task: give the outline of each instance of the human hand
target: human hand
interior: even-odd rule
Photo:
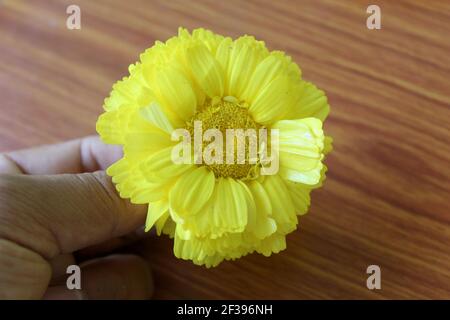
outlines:
[[[80,264],[82,290],[69,290],[66,286],[66,267],[77,263],[72,253],[79,250],[102,251],[106,248],[114,248],[122,243],[124,235],[134,234],[145,223],[146,206],[133,205],[119,197],[110,179],[103,170],[122,156],[119,147],[103,145],[97,137],[92,136],[59,144],[0,154],[0,299],[110,299],[145,299],[151,296],[153,289],[151,274],[145,261],[136,255],[112,255],[88,261]]]

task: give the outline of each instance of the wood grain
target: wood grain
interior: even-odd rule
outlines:
[[[270,48],[287,51],[301,67],[305,78],[315,83],[327,92],[332,108],[325,130],[334,137],[334,151],[328,158],[329,173],[324,188],[314,192],[312,210],[300,220],[300,230],[289,236],[287,250],[268,259],[258,255],[251,255],[235,262],[226,262],[216,269],[207,270],[173,258],[172,242],[166,238],[152,239],[131,249],[146,256],[154,269],[157,287],[156,298],[246,298],[305,299],[318,298],[361,299],[450,298],[450,218],[449,205],[450,183],[450,40],[450,1],[376,1],[382,11],[382,30],[366,29],[367,1],[120,1],[76,1],[82,11],[82,30],[66,29],[66,7],[75,1],[45,1],[5,0],[0,2],[0,151],[50,143],[94,133],[96,117],[102,112],[102,103],[114,82],[126,74],[128,65],[136,61],[140,52],[159,39],[163,40],[176,33],[178,25],[192,28],[202,26],[232,37],[248,32],[265,41]],[[382,272],[382,290],[370,292],[366,287],[366,267],[372,264],[380,265]]]

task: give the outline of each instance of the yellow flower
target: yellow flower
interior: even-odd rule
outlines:
[[[97,130],[104,142],[123,145],[124,157],[107,169],[121,196],[137,204],[148,204],[146,231],[155,226],[158,235],[164,233],[174,238],[174,253],[178,258],[191,260],[198,265],[215,266],[225,259],[235,259],[255,251],[268,257],[286,248],[285,236],[296,229],[298,216],[306,213],[310,203],[310,191],[320,186],[325,174],[324,155],[331,150],[331,138],[323,135],[322,124],[330,111],[325,94],[311,83],[302,80],[300,68],[284,52],[268,50],[263,42],[246,35],[235,40],[198,28],[191,33],[180,27],[178,35],[163,43],[159,42],[141,54],[140,61],[129,67],[130,75],[117,82],[104,105],[105,112],[98,119]],[[262,175],[262,170],[267,166],[260,152],[264,146],[260,143],[256,163],[250,163],[249,151],[245,150],[245,163],[174,163],[173,148],[179,144],[172,136],[175,129],[185,129],[192,135],[195,122],[201,122],[204,130],[216,128],[225,134],[226,129],[265,129],[277,132],[279,169],[275,174]],[[272,147],[270,140],[264,147]]]

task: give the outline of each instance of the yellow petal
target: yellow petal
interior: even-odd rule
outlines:
[[[176,257],[182,259],[195,261],[193,262],[200,265],[204,264],[213,257],[216,256],[212,253],[206,247],[208,243],[203,240],[194,238],[187,240],[180,237],[177,232],[174,239],[174,253]],[[223,258],[217,260],[215,265],[217,265]]]
[[[209,30],[202,28],[198,28],[192,31],[192,38],[196,40],[200,40],[203,44],[205,44],[210,52],[214,55],[215,55],[217,48],[223,39],[224,37],[220,35],[216,34],[215,34]]]
[[[187,62],[191,68],[192,73],[197,82],[210,98],[217,96],[222,97],[224,92],[223,83],[223,72],[219,63],[205,46],[197,43],[188,47],[186,50],[186,58]]]
[[[321,121],[315,118],[305,118],[307,119],[289,120],[283,120],[279,121],[272,126],[272,129],[279,129],[279,153],[280,165],[279,174],[285,179],[306,184],[313,185],[319,182],[323,166],[322,162],[323,158],[324,138]]]
[[[143,176],[150,182],[158,183],[164,183],[171,179],[176,178],[180,176],[190,170],[194,170],[195,166],[191,164],[176,164],[173,162],[171,157],[172,153],[172,146],[158,151],[147,159],[139,166]]]
[[[240,98],[246,101],[251,104],[253,103],[259,92],[263,88],[273,80],[279,76],[283,75],[286,70],[286,66],[283,62],[278,56],[274,55],[270,55],[259,63],[256,68],[249,81],[249,83],[246,89]]]
[[[258,220],[257,207],[253,195],[250,190],[246,183],[242,182],[244,181],[237,180],[237,181],[241,186],[245,197],[245,201],[247,205],[247,222],[245,231],[250,231],[254,232],[258,225]]]
[[[290,56],[286,55],[286,53],[282,51],[275,50],[271,52],[271,55],[277,56],[280,60],[282,60],[284,65],[286,65],[287,69],[286,71],[289,77],[295,82],[301,80],[302,74],[302,72],[298,65],[294,62]]]
[[[268,52],[263,42],[255,40],[252,36],[243,36],[236,40],[233,44],[232,50],[230,54],[227,72],[228,87],[226,94],[230,96],[240,97],[246,88],[258,63],[268,55]]]
[[[124,186],[128,189],[132,189],[128,197],[130,197],[132,203],[143,204],[160,200],[162,198],[167,198],[169,192],[172,186],[182,174],[194,168],[194,165],[174,164],[171,159],[171,154],[172,146],[158,151],[146,159],[140,162],[135,166],[137,171],[129,175],[127,185],[124,181]]]
[[[306,213],[307,212],[310,205],[310,196],[311,188],[305,185],[288,181],[287,180],[286,184],[288,188],[297,214],[302,215]]]
[[[221,236],[227,231],[215,228],[212,224],[213,210],[215,202],[217,196],[216,194],[217,192],[215,188],[213,193],[208,201],[200,211],[196,215],[189,217],[184,220],[186,227],[192,230],[196,237],[201,237],[216,238]]]
[[[163,189],[159,185],[155,186],[147,181],[138,168],[142,161],[138,161],[135,159],[129,160],[128,158],[124,158],[128,167],[122,174],[114,175],[113,178],[113,182],[117,183],[116,187],[122,198],[130,198],[130,202],[134,204],[147,204],[151,202],[157,201],[164,197]]]
[[[244,187],[238,182],[230,178],[218,178],[216,186],[217,194],[213,211],[212,224],[218,228],[225,229],[234,232],[242,232],[247,224],[248,218],[248,206]]]
[[[330,136],[325,136],[324,139],[324,147],[323,151],[324,155],[326,155],[333,150],[333,138]]]
[[[233,41],[234,40],[229,37],[227,37],[222,40],[217,48],[216,53],[216,59],[220,64],[222,68],[223,71],[228,70],[228,64],[230,60],[230,54],[233,48]]]
[[[284,233],[284,234],[295,230],[297,223],[297,217],[295,211],[294,205],[290,196],[289,191],[282,178],[277,175],[270,176],[266,176],[262,184],[271,203],[272,209],[272,213],[271,217],[277,222],[278,231]]]
[[[157,131],[153,131],[155,132],[135,133],[137,132],[129,133],[126,138],[125,141],[124,153],[134,159],[140,159],[144,160],[158,151],[162,148],[166,148],[172,144],[165,135]]]
[[[129,77],[125,77],[121,80],[116,82],[113,86],[113,89],[109,97],[105,99],[104,104],[104,109],[107,111],[111,111],[119,109],[123,106],[130,105],[134,105],[138,103],[140,98],[148,88],[145,87],[144,84],[139,81],[136,81],[136,76],[131,76]]]
[[[262,239],[267,237],[277,231],[277,226],[275,220],[270,217],[272,213],[272,206],[269,198],[265,190],[259,182],[255,180],[248,183],[249,190],[250,190],[254,200],[256,207],[256,219],[255,225],[252,231],[257,238]]]
[[[181,223],[177,223],[176,230],[175,229],[176,235],[177,237],[184,240],[188,240],[192,239],[192,233],[189,229],[185,228],[185,225]]]
[[[210,198],[214,190],[215,178],[214,173],[203,166],[186,173],[179,179],[171,190],[169,196],[171,216],[174,221],[178,223],[183,221],[183,218],[197,213]]]
[[[167,117],[162,110],[159,104],[152,102],[149,106],[141,108],[139,111],[139,114],[153,125],[158,128],[170,135],[171,135],[174,129],[172,125]]]
[[[166,200],[163,200],[149,204],[148,210],[145,227],[145,231],[147,232],[152,228],[156,221],[162,217],[168,210],[168,201]]]
[[[294,106],[290,112],[287,118],[293,119],[297,119],[310,117],[314,117],[324,121],[328,115],[330,110],[330,107],[328,103],[327,98],[324,92],[311,83],[305,81],[301,81],[300,85],[296,89],[298,92],[298,97],[296,101]]]
[[[157,235],[160,236],[164,228],[169,217],[169,213],[167,210],[156,222],[155,224]]]
[[[124,157],[117,161],[109,167],[107,168],[106,173],[110,176],[111,176],[114,183],[119,183],[123,181],[128,177],[131,166],[126,157]]]
[[[193,90],[190,82],[184,75],[184,74],[175,68],[170,66],[157,69],[153,76],[152,89],[158,100],[165,108],[171,111],[185,121],[189,120],[192,117],[196,110],[197,102],[196,96]]]
[[[290,79],[286,76],[280,76],[273,80],[263,88],[261,90],[252,104],[250,104],[249,110],[255,121],[265,125],[270,124],[282,118],[284,115],[288,113],[293,101],[293,93],[291,90]]]
[[[134,180],[129,179],[128,184],[124,184],[124,187],[130,188],[134,185],[132,192],[127,192],[127,197],[130,198],[130,202],[134,204],[147,204],[152,202],[159,201],[164,198],[166,198],[168,193],[170,189],[170,182],[164,183],[152,183],[145,181],[140,183]],[[117,187],[121,187],[122,191],[122,184]]]
[[[166,222],[164,226],[163,225],[162,233],[169,236],[172,240],[175,236],[176,223],[170,218],[170,214],[169,217]]]
[[[147,204],[151,202],[157,201],[167,195],[167,191],[160,184],[156,185],[153,183],[149,183],[142,175],[138,169],[139,165],[142,161],[136,162],[136,159],[129,160],[126,156],[114,164],[107,169],[107,173],[112,176],[112,180],[116,184],[116,188],[122,198],[130,198],[131,203],[138,204]]]
[[[222,70],[227,71],[230,58],[230,54],[232,50],[233,46],[233,41],[231,38],[227,37],[222,40],[217,48],[215,57],[221,66]],[[224,92],[228,92],[228,78],[225,74],[223,81],[224,87]]]
[[[211,239],[221,238],[224,234],[243,231],[249,220],[253,220],[255,224],[256,214],[256,207],[248,189],[242,182],[224,178],[219,178],[216,182],[214,191],[209,200],[196,215],[185,219],[187,227],[192,230],[197,237],[207,237]]]
[[[126,105],[116,109],[108,111],[100,115],[96,123],[96,130],[100,137],[103,142],[111,144],[124,144],[124,138],[128,131],[128,122],[132,114],[137,107],[133,105]]]
[[[127,157],[135,159],[133,161],[141,160],[147,158],[157,151],[170,146],[174,145],[168,132],[162,130],[157,126],[163,126],[162,123],[156,123],[154,118],[152,123],[149,118],[145,118],[145,116],[150,117],[146,114],[144,117],[141,110],[135,110],[131,116],[128,124],[128,128],[124,140],[124,152]],[[171,130],[167,126],[166,130]]]
[[[262,241],[258,246],[256,249],[257,252],[262,254],[267,257],[268,257],[273,253],[278,253],[281,251],[286,249],[286,239],[284,235],[279,234],[275,233]]]

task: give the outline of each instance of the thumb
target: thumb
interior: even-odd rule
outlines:
[[[62,253],[66,253],[99,243],[113,237],[121,236],[134,230],[145,222],[146,206],[138,205],[132,205],[127,201],[119,197],[109,177],[102,171],[91,173],[31,176],[27,175],[0,175],[0,238],[7,239],[33,251],[48,259]]]
[[[25,175],[0,175],[0,298],[40,298],[46,290],[51,277],[51,268],[48,261],[59,254],[71,252],[131,232],[144,223],[146,210],[145,206],[132,205],[118,196],[110,179],[104,172],[99,171],[93,173],[31,176]]]

